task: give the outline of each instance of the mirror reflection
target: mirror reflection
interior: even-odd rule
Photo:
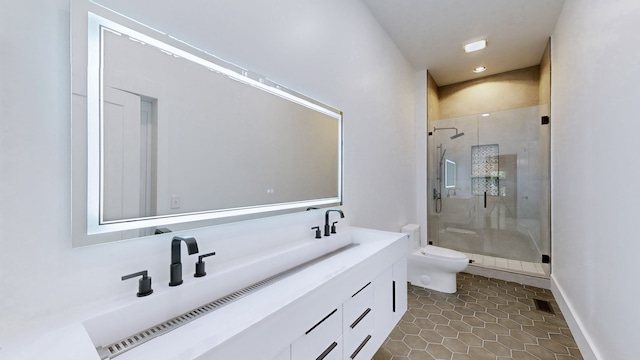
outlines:
[[[87,234],[138,229],[243,215],[336,204],[341,204],[342,114],[338,111],[256,76],[178,41],[97,6],[93,11],[80,12],[87,24],[86,102],[87,106]],[[74,66],[74,86],[76,76],[83,68]],[[81,92],[74,89],[74,101]]]

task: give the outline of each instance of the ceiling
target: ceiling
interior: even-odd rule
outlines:
[[[363,0],[388,34],[415,69],[428,69],[438,85],[442,86],[539,64],[548,40],[552,33],[565,0]],[[466,42],[488,38],[488,45],[486,49],[471,53],[464,53],[462,47]],[[487,70],[480,74],[473,73],[472,69],[480,66],[486,66]]]

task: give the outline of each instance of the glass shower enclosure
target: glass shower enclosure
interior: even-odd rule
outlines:
[[[464,252],[473,260],[481,265],[540,275],[549,275],[550,238],[550,127],[540,115],[547,107],[533,106],[524,108],[433,121],[429,121],[428,153],[429,185],[428,240],[435,245]]]

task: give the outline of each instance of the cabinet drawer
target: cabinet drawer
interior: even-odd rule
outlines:
[[[338,307],[323,318],[318,320],[316,324],[311,326],[302,337],[295,341],[291,346],[291,360],[302,360],[317,359],[331,347],[335,341],[336,344],[323,359],[327,359],[334,358],[328,356],[337,351],[335,348],[341,346],[336,340],[342,335],[342,308]]]
[[[342,360],[343,350],[343,343],[342,336],[332,343],[317,357],[309,359],[314,360]]]
[[[344,314],[343,319],[343,327],[345,332],[368,308],[372,308],[373,300],[373,284],[368,283],[351,296],[343,305],[343,310]]]
[[[364,315],[354,327],[349,326],[344,332],[343,336],[344,342],[344,359],[356,359],[359,352],[359,347],[364,343],[362,347],[366,346],[366,342],[368,341],[367,337],[373,333],[375,321],[373,311],[365,311]]]

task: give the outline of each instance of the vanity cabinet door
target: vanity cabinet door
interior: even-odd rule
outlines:
[[[407,310],[407,261],[406,257],[392,265],[392,278],[393,296],[392,300],[393,320],[394,327],[397,322],[398,322]]]
[[[340,306],[329,313],[306,331],[304,335],[293,343],[291,347],[291,360],[327,359],[334,359],[335,354],[340,353],[336,359],[340,358],[342,351],[341,343],[342,327],[342,307]]]
[[[394,299],[397,288],[396,290],[393,280],[393,274],[392,267],[389,267],[376,277],[373,284],[374,286],[374,293],[375,325],[377,332],[386,334],[393,329],[395,325],[394,320]],[[384,341],[384,339],[378,339],[376,335],[376,341]]]

